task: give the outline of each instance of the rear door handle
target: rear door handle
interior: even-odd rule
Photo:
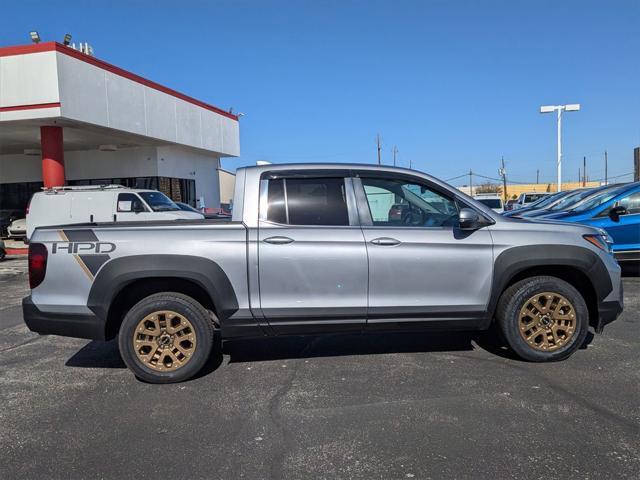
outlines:
[[[282,244],[288,244],[293,242],[294,240],[288,237],[280,236],[272,236],[274,237],[269,237],[264,239],[263,241],[267,243],[279,245]]]
[[[376,245],[385,246],[392,246],[397,245],[401,243],[399,240],[393,238],[387,237],[382,237],[374,239],[369,242]]]

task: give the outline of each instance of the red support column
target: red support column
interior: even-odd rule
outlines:
[[[42,171],[44,187],[48,188],[65,185],[64,157],[63,138],[63,131],[62,127],[50,126],[41,126]]]

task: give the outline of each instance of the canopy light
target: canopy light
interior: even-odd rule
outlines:
[[[99,150],[102,151],[117,151],[118,149],[117,145],[110,144],[107,144],[103,145],[99,145]]]
[[[41,154],[41,150],[39,149],[24,149],[23,154],[29,156],[40,156]]]

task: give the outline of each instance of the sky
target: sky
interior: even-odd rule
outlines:
[[[608,152],[610,178],[633,171],[633,148],[640,145],[640,0],[502,0],[470,1],[454,0],[392,1],[308,0],[274,1],[81,1],[60,2],[0,0],[0,46],[29,43],[28,31],[37,30],[44,41],[61,39],[70,32],[75,42],[88,41],[99,58],[218,107],[244,113],[240,123],[241,157],[222,160],[228,171],[263,159],[272,162],[377,162],[376,134],[382,137],[382,162],[393,164],[393,147],[397,147],[397,162],[448,180],[471,171],[489,177],[497,177],[500,160],[504,155],[508,179],[517,182],[535,181],[538,169],[541,182],[556,181],[556,122],[553,114],[539,114],[540,105],[581,103],[582,111],[565,114],[563,122],[563,179],[576,181],[585,155],[590,180],[604,177],[604,150]],[[468,182],[466,176],[453,181],[456,185]]]

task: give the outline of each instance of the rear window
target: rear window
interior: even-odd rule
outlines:
[[[529,203],[534,202],[546,196],[547,195],[539,194],[526,194],[525,196],[524,203]]]
[[[488,207],[493,209],[494,208],[500,208],[502,207],[502,203],[500,199],[482,198],[481,198],[476,199],[476,200]]]
[[[343,226],[349,225],[348,212],[344,182],[344,178],[290,178],[286,179],[273,179],[268,182],[266,220],[277,223],[295,225],[310,225]]]

